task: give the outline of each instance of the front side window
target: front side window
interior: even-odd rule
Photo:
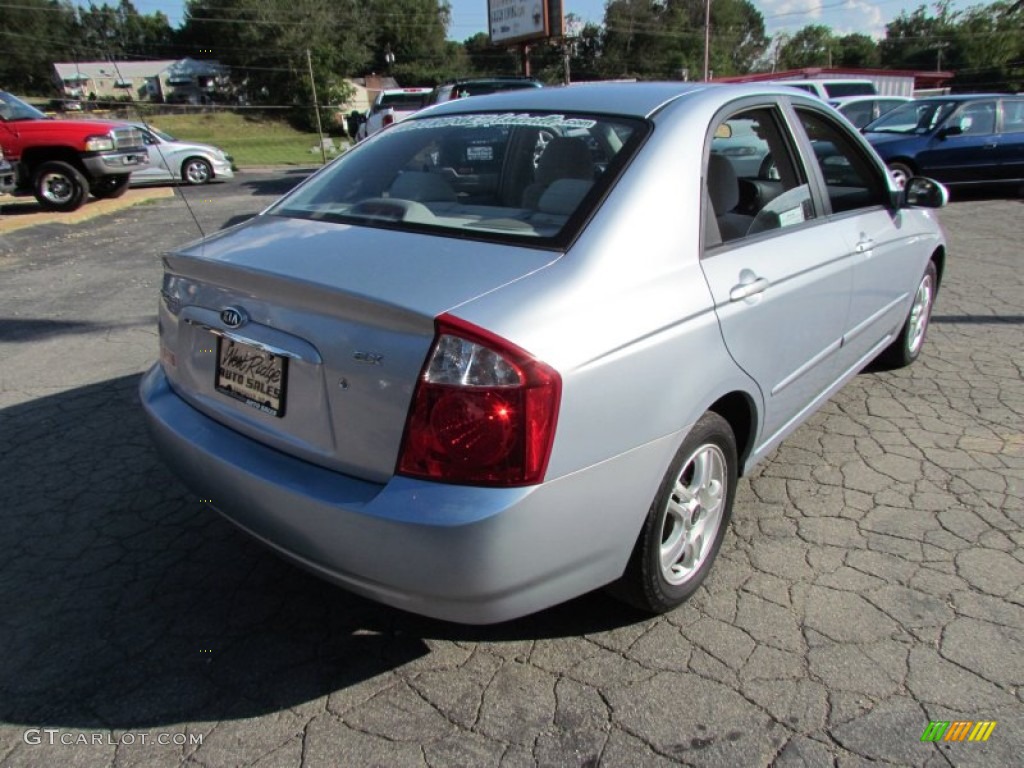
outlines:
[[[884,204],[888,198],[888,186],[884,178],[863,149],[838,123],[815,111],[799,108],[796,113],[813,149],[815,159],[823,177],[833,213],[837,213]]]
[[[532,242],[543,246],[560,246],[572,238],[639,144],[648,127],[640,120],[565,114],[518,113],[467,114],[409,119],[387,129],[368,143],[358,146],[273,207],[268,213],[358,225],[415,231],[488,240]]]

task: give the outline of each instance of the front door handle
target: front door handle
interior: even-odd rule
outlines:
[[[744,282],[733,287],[730,292],[729,297],[731,301],[740,301],[761,293],[769,287],[770,283],[766,278],[761,277],[748,282]]]
[[[870,238],[863,238],[855,245],[855,252],[859,254],[872,251],[875,246],[875,241]]]

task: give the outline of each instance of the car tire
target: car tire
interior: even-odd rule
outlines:
[[[191,185],[200,185],[205,184],[214,178],[213,169],[209,162],[201,158],[189,158],[183,163],[181,172],[182,180]]]
[[[879,356],[878,361],[883,368],[894,369],[908,366],[916,360],[922,349],[939,285],[937,268],[934,261],[929,261],[915,293],[913,303],[899,335]]]
[[[916,174],[910,166],[901,162],[891,162],[888,165],[889,173],[896,182],[899,189],[903,189],[907,180]]]
[[[735,436],[728,422],[717,413],[707,412],[693,426],[673,460],[657,492],[623,577],[610,588],[613,595],[647,612],[662,613],[677,607],[688,599],[704,581],[718,553],[731,516],[738,474],[737,446]]]
[[[109,199],[118,198],[124,195],[128,189],[130,178],[130,174],[104,176],[91,185],[90,191],[93,196],[99,199]]]
[[[88,183],[84,175],[71,164],[60,161],[50,161],[40,164],[35,170],[32,177],[32,188],[35,198],[46,211],[70,212],[78,209],[86,202],[89,191]]]

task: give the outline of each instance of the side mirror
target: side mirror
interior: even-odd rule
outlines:
[[[948,191],[944,185],[932,179],[924,177],[912,177],[907,180],[901,193],[901,207],[941,208],[947,204],[949,197]]]
[[[936,136],[940,139],[944,139],[950,136],[957,136],[963,134],[963,129],[958,125],[949,125],[940,129]]]

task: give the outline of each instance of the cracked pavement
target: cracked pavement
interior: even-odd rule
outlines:
[[[404,614],[345,593],[284,563],[204,507],[163,466],[149,442],[135,395],[140,374],[156,356],[155,316],[162,252],[197,233],[178,198],[70,227],[54,224],[0,236],[0,601],[0,765],[7,766],[648,766],[1008,766],[1024,752],[1024,295],[1020,246],[1022,200],[974,198],[955,202],[939,213],[950,239],[950,256],[924,353],[911,369],[861,374],[740,484],[732,526],[710,579],[688,604],[661,618],[639,615],[598,592],[520,621],[489,627],[463,627]],[[194,196],[196,214],[209,230],[266,206],[280,183],[243,180]],[[986,743],[921,743],[929,720],[998,721]],[[50,742],[28,743],[27,729],[51,729]],[[155,744],[156,734],[174,734],[187,743]]]

